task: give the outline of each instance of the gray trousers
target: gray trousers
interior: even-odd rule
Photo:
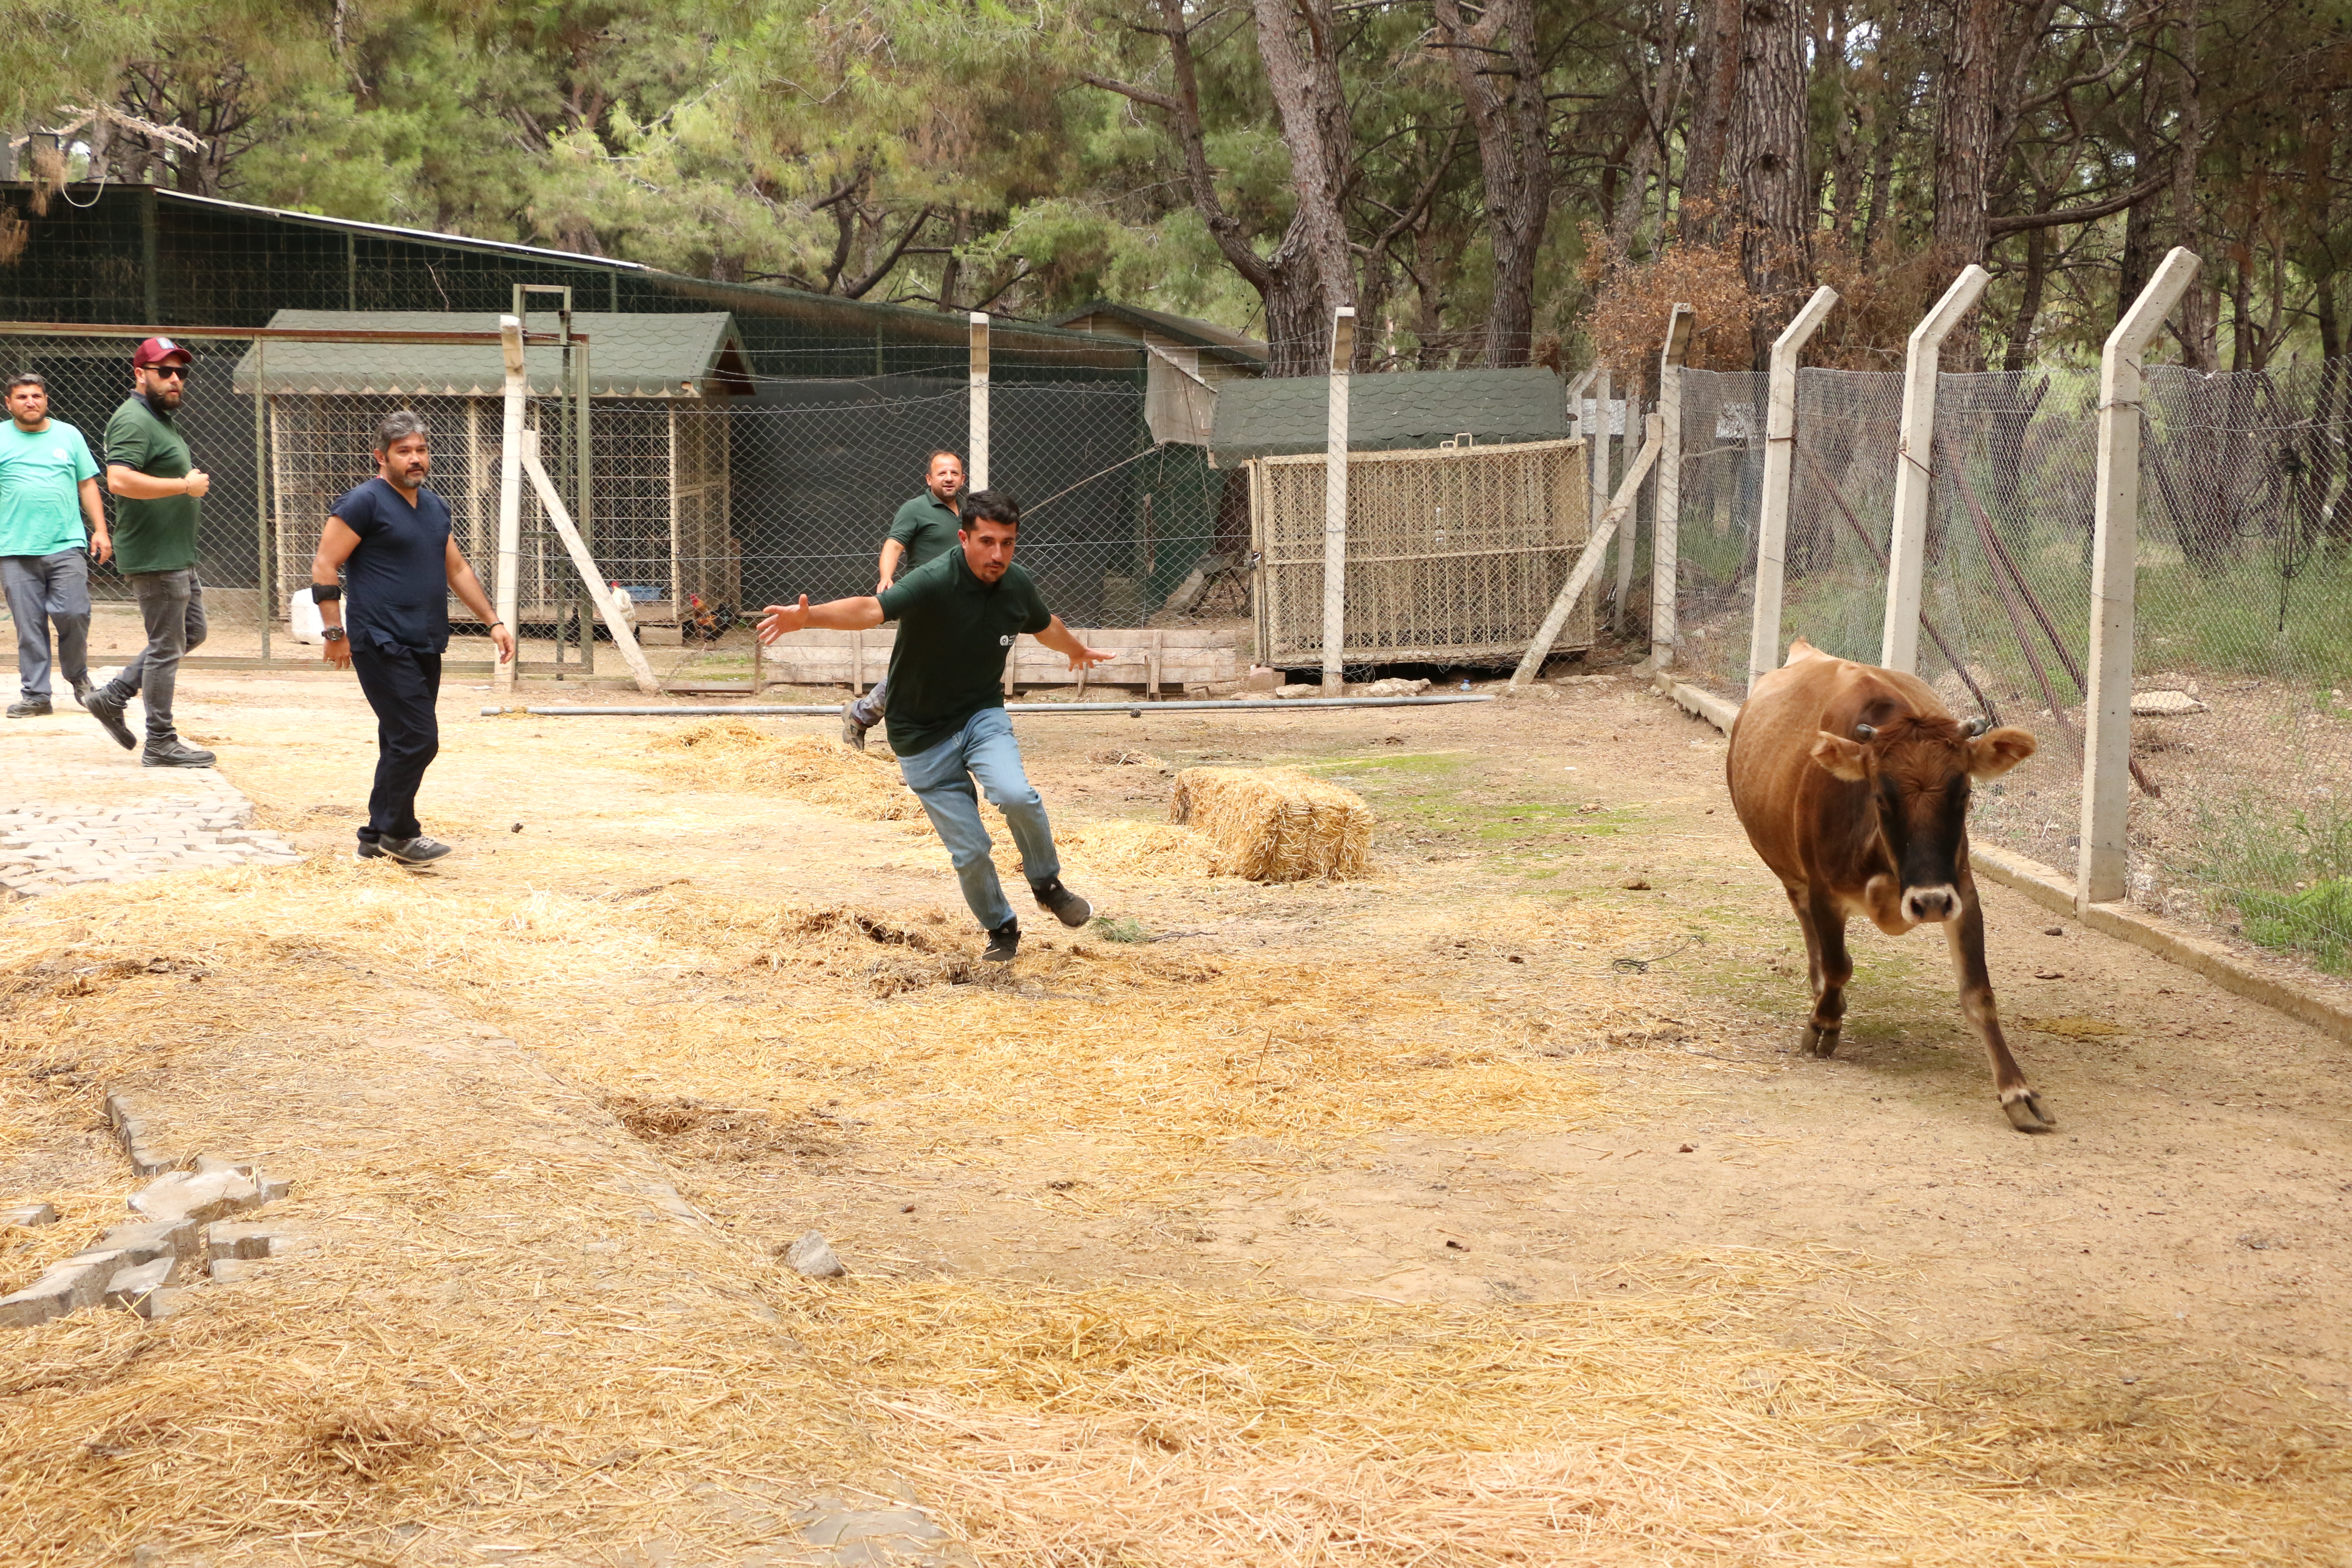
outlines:
[[[142,613],[148,641],[146,647],[124,665],[109,688],[110,695],[124,700],[136,692],[143,695],[148,735],[151,741],[175,736],[172,708],[181,658],[205,639],[207,626],[197,572],[192,569],[126,574]]]
[[[882,720],[885,712],[887,676],[884,679],[876,683],[869,690],[853,700],[849,710],[854,721],[861,729],[871,729]]]
[[[26,699],[48,699],[51,695],[50,632],[55,630],[58,663],[70,686],[87,679],[87,640],[90,614],[86,552],[79,547],[40,556],[0,556],[0,581],[16,632],[21,688]]]

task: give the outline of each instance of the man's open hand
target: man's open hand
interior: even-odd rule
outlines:
[[[1076,670],[1092,668],[1097,665],[1113,660],[1116,656],[1114,652],[1092,647],[1080,643],[1075,650],[1067,654],[1069,669]]]
[[[771,605],[765,607],[757,629],[758,639],[761,645],[771,645],[783,635],[803,629],[809,625],[809,602],[807,595],[801,595],[795,605],[786,606]]]

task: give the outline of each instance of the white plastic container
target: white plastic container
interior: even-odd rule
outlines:
[[[324,646],[323,633],[324,625],[320,610],[313,601],[311,588],[305,586],[289,595],[288,618],[292,637],[298,642],[313,646]]]

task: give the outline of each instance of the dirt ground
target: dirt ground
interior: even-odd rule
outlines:
[[[680,721],[480,718],[481,689],[453,688],[423,816],[463,853],[430,877],[349,862],[373,730],[355,689],[332,677],[205,673],[183,684],[183,725],[313,860],[39,900],[0,925],[0,1200],[58,1200],[69,1223],[0,1240],[0,1289],[85,1239],[132,1184],[94,1117],[106,1089],[135,1090],[179,1146],[252,1153],[297,1176],[289,1213],[316,1245],[151,1326],[115,1312],[16,1334],[0,1365],[0,1554],[22,1563],[824,1563],[823,1510],[922,1504],[980,1560],[1032,1563],[2351,1562],[2352,1063],[2344,1046],[1987,884],[1991,972],[2012,1042],[2059,1130],[2012,1132],[1955,1005],[1940,942],[1859,931],[1844,1046],[1830,1063],[1791,1054],[1807,1002],[1797,930],[1727,809],[1721,737],[1622,673],[1569,671],[1550,700],[1328,713],[1086,715],[1023,721],[1024,752],[1058,824],[1163,819],[1170,773],[1187,765],[1296,764],[1358,791],[1380,816],[1370,881],[1285,888],[1070,865],[1066,879],[1118,925],[1071,934],[1024,910],[1030,943],[1009,981],[973,973],[978,940],[933,838],[652,759]],[[803,1281],[772,1254],[814,1228],[849,1266],[842,1281]]]

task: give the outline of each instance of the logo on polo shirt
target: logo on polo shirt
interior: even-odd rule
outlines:
[[[1014,644],[1015,637],[1012,633],[1000,637],[1000,646],[1009,647]]]

